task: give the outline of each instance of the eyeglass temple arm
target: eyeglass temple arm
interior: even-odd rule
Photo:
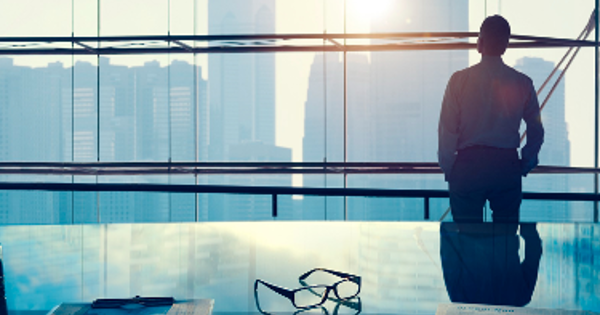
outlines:
[[[314,295],[317,296],[321,296],[321,295],[312,289],[308,283],[307,283],[303,280],[299,280],[299,283],[303,286],[307,288],[309,292],[310,292]]]
[[[332,270],[323,268],[316,268],[314,269],[309,271],[299,277],[299,280],[304,280],[314,272],[317,271],[321,271],[329,273],[337,276],[342,278],[346,278],[350,280],[354,280],[358,279],[359,282],[360,280],[360,276],[350,274],[342,272]]]
[[[274,285],[262,280],[258,279],[255,282],[254,289],[256,293],[259,281],[261,283],[275,292],[291,300],[293,300],[294,296],[294,292],[290,290]]]

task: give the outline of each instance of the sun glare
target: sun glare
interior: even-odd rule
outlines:
[[[355,13],[363,19],[370,21],[382,17],[384,14],[390,7],[391,0],[352,0],[352,4],[354,8]]]

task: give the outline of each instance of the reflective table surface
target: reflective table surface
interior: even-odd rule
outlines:
[[[488,224],[460,227],[452,223],[410,222],[251,222],[241,223],[124,224],[41,226],[0,226],[8,311],[48,310],[63,302],[89,302],[101,297],[122,298],[137,296],[172,296],[177,299],[214,298],[214,314],[260,314],[257,304],[264,313],[389,314],[434,314],[441,303],[458,302],[600,312],[600,224],[525,224],[510,226]],[[328,298],[319,307],[307,310],[295,308],[292,302],[302,303],[301,288],[307,285],[318,285],[316,294],[329,290]],[[361,283],[323,271],[314,272],[301,282],[298,277],[317,267],[359,276]],[[299,293],[293,298],[287,297],[260,283],[255,287],[256,279]],[[352,289],[359,289],[357,297],[341,302],[336,294],[352,296]]]

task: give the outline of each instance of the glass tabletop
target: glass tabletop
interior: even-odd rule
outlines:
[[[127,224],[54,226],[0,226],[8,311],[47,310],[63,302],[89,302],[101,297],[122,298],[137,296],[171,296],[177,299],[214,298],[214,314],[258,314],[257,300],[264,313],[391,314],[434,314],[440,305],[451,302],[522,306],[537,308],[600,311],[600,226],[593,224],[527,224],[504,226],[491,224],[460,226],[450,223],[414,222],[267,222],[229,223]],[[257,279],[291,291],[313,285],[316,295],[331,290],[321,306],[311,309],[296,309],[290,298],[262,285],[254,287]],[[317,267],[360,276],[360,291],[356,297],[340,302],[333,287],[338,282],[347,283],[349,278],[324,272],[315,272],[301,282],[298,277]]]

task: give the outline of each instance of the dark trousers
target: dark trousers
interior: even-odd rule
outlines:
[[[504,149],[481,146],[477,146],[464,149],[458,152],[457,158],[449,177],[450,205],[454,221],[458,223],[476,223],[483,222],[483,210],[486,200],[489,200],[492,213],[493,222],[504,223],[513,223],[519,221],[519,210],[522,198],[521,174],[520,161],[516,149]]]

